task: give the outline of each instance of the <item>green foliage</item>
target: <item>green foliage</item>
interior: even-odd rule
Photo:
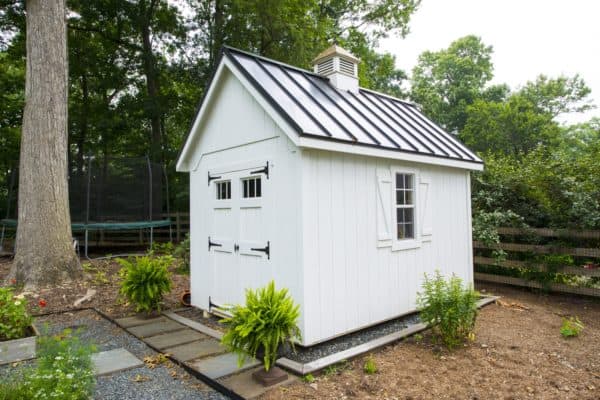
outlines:
[[[314,376],[310,373],[303,376],[302,379],[305,383],[313,383],[315,380]]]
[[[155,310],[160,310],[160,304],[164,294],[170,292],[172,284],[168,268],[174,259],[170,256],[152,257],[145,256],[126,259],[117,259],[117,261],[122,267],[120,272],[123,278],[121,285],[120,292],[130,301],[135,304],[137,312],[149,312]]]
[[[350,368],[350,364],[347,360],[343,360],[338,363],[327,366],[324,370],[324,374],[327,375],[325,376],[338,374]]]
[[[366,360],[363,367],[364,372],[369,375],[374,374],[378,372],[378,369],[374,359],[371,355],[369,355]]]
[[[417,303],[421,320],[431,326],[433,334],[443,342],[447,347],[451,349],[461,344],[471,335],[474,328],[477,311],[476,304],[479,294],[470,287],[464,287],[461,279],[453,275],[450,279],[446,280],[437,270],[431,279],[425,273],[425,279],[422,286],[423,291],[418,294]]]
[[[461,131],[467,119],[467,107],[482,97],[484,86],[493,78],[493,66],[491,61],[492,47],[484,44],[480,38],[471,35],[456,40],[450,44],[449,48],[435,52],[427,51],[420,55],[417,64],[413,70],[411,81],[411,99],[421,105],[425,114],[452,132]]]
[[[69,330],[65,330],[62,334],[51,336],[43,336],[38,339],[37,352],[37,364],[35,368],[26,369],[19,375],[14,375],[7,381],[0,385],[0,399],[13,400],[47,399],[84,400],[91,398],[95,384],[95,378],[91,354],[96,351],[95,346],[82,342],[76,334]]]
[[[560,331],[561,334],[564,338],[577,337],[584,328],[583,323],[578,319],[580,318],[576,317],[571,317],[567,319],[563,319],[563,322]]]
[[[178,268],[178,273],[189,274],[190,266],[190,238],[188,233],[183,241],[178,244],[173,252],[173,256],[181,260],[181,263]]]
[[[25,337],[26,333],[32,322],[32,319],[27,312],[27,300],[21,295],[15,296],[12,288],[4,287],[0,287],[0,341],[15,339]]]
[[[163,243],[154,241],[152,244],[151,249],[151,253],[153,254],[166,255],[171,255],[174,253],[175,247],[173,243],[171,242],[165,242]]]
[[[288,294],[287,289],[276,290],[274,282],[272,280],[266,287],[255,290],[246,289],[246,304],[234,306],[230,309],[232,316],[223,320],[226,324],[228,329],[221,342],[230,350],[238,354],[238,362],[241,367],[245,361],[246,357],[256,357],[259,351],[265,352],[263,358],[265,370],[269,370],[276,360],[278,350],[280,345],[291,339],[300,338],[300,330],[296,323],[300,314],[299,307]]]

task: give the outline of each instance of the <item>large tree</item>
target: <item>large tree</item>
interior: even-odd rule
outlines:
[[[27,50],[25,103],[20,151],[18,223],[16,242],[16,252],[10,275],[25,286],[42,286],[79,277],[83,272],[72,245],[72,240],[68,199],[67,166],[67,117],[68,75],[66,13],[65,0],[27,0],[26,43]]]

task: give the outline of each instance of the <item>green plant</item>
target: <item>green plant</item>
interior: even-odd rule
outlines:
[[[576,317],[571,317],[567,319],[563,319],[563,322],[560,331],[561,335],[565,338],[573,337],[577,337],[584,328],[583,323],[578,319],[580,318]]]
[[[26,335],[28,327],[32,324],[32,318],[27,312],[27,301],[22,294],[15,296],[12,289],[4,287],[5,288],[0,288],[0,341],[15,339],[24,337]]]
[[[178,267],[176,272],[184,274],[189,274],[190,266],[190,239],[189,234],[186,234],[186,238],[177,245],[173,253],[174,256],[181,260],[181,264]]]
[[[464,342],[470,335],[474,327],[477,314],[477,299],[479,294],[470,287],[463,287],[462,280],[454,275],[447,281],[440,273],[436,270],[435,275],[431,280],[426,273],[423,285],[423,292],[418,294],[417,303],[421,320],[431,326],[434,337],[438,338],[450,349]]]
[[[374,374],[378,372],[378,369],[376,364],[372,356],[370,354],[367,358],[363,367],[364,372],[367,374]]]
[[[339,362],[338,363],[327,366],[324,370],[324,374],[327,376],[337,374],[341,372],[350,368],[350,364],[347,360],[343,360]]]
[[[262,356],[265,370],[269,370],[274,363],[277,356],[277,352],[280,345],[289,339],[300,338],[300,330],[296,324],[300,314],[299,307],[288,294],[287,289],[276,290],[274,282],[272,280],[266,287],[255,290],[246,289],[246,305],[230,307],[231,317],[223,320],[229,328],[222,339],[222,343],[230,350],[238,354],[238,365],[243,365],[247,356],[256,357],[259,350],[265,354]]]
[[[173,254],[175,247],[172,242],[165,242],[163,243],[154,241],[152,244],[150,253],[153,254],[169,255]]]
[[[165,256],[153,258],[145,256],[126,259],[118,259],[117,261],[122,267],[120,274],[123,279],[121,283],[120,292],[130,301],[135,304],[137,312],[149,312],[155,310],[160,310],[160,303],[164,294],[170,292],[172,284],[168,267],[173,261],[172,256]]]
[[[315,380],[314,376],[310,373],[303,376],[302,379],[305,383],[313,383]]]
[[[17,374],[11,375],[10,380],[0,383],[0,400],[56,399],[75,400],[91,399],[95,383],[95,378],[91,354],[96,350],[95,346],[82,342],[77,335],[66,329],[63,333],[53,336],[43,336],[38,339],[37,348],[37,364],[35,368],[27,368]]]

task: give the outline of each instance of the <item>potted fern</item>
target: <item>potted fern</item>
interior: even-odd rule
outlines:
[[[255,290],[246,289],[246,305],[233,306],[229,310],[232,316],[223,320],[228,329],[222,340],[222,344],[238,355],[238,364],[240,368],[248,358],[258,358],[262,360],[264,368],[254,373],[253,377],[265,386],[269,386],[287,379],[287,374],[282,370],[274,366],[281,345],[289,341],[293,349],[293,339],[300,339],[301,335],[297,322],[300,313],[299,308],[289,295],[287,289],[276,290],[274,282],[272,280],[266,287]]]

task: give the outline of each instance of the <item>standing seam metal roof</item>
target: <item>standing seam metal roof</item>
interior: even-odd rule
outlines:
[[[398,151],[413,153],[481,164],[482,160],[452,135],[445,131],[421,113],[415,105],[386,95],[362,88],[356,93],[338,89],[329,84],[328,79],[309,71],[298,68],[226,46],[223,51],[255,87],[269,102],[298,132],[302,136]]]

